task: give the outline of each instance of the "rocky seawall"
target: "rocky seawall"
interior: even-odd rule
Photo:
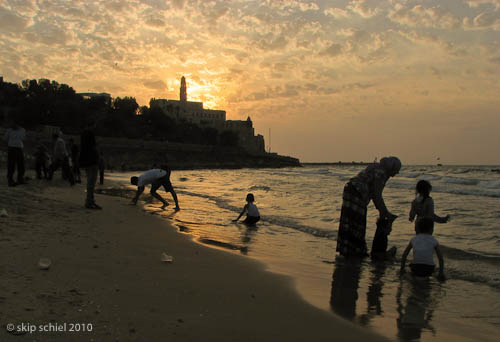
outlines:
[[[230,147],[198,145],[175,143],[164,141],[152,141],[122,138],[97,137],[98,147],[103,151],[106,168],[119,171],[136,170],[142,170],[168,163],[172,169],[204,169],[211,168],[215,169],[228,168],[266,168],[301,167],[300,161],[296,158],[270,153],[251,154],[240,148]],[[34,167],[34,159],[33,155],[39,142],[41,142],[52,152],[53,144],[50,134],[27,130],[25,142],[26,169]],[[1,154],[0,158],[2,165],[6,167],[6,159],[7,143],[3,142],[0,148]],[[78,145],[80,140],[79,136],[63,135],[69,151],[69,141],[71,137]],[[5,129],[0,128],[0,137],[4,137]]]

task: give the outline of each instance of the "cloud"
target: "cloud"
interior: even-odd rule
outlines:
[[[342,88],[346,90],[356,89],[367,89],[375,86],[375,84],[371,83],[366,83],[354,82],[356,83],[352,83],[344,85]]]
[[[467,4],[472,8],[476,8],[484,4],[489,4],[494,5],[497,10],[500,9],[500,0],[466,0]]]
[[[399,4],[395,6],[395,8],[388,13],[388,18],[394,22],[406,26],[418,28],[425,28],[429,27],[434,28],[449,29],[457,29],[461,27],[462,21],[456,16],[454,14],[439,6],[429,7],[425,7],[421,5],[409,6]]]
[[[331,45],[320,53],[320,55],[324,55],[332,57],[335,57],[341,55],[342,53],[343,48],[342,45],[336,43],[332,43]]]
[[[152,13],[150,14],[144,14],[143,18],[142,19],[144,23],[148,26],[155,28],[161,28],[166,26],[166,24],[165,19],[163,15],[158,13]]]
[[[144,81],[143,84],[146,87],[152,89],[160,90],[164,90],[167,88],[166,83],[160,80],[156,80],[158,81]]]
[[[464,18],[464,26],[468,29],[482,29],[480,30],[488,29],[492,29],[498,31],[500,30],[500,11],[493,12],[483,12],[476,16],[472,20],[469,18]]]
[[[498,107],[500,48],[498,41],[499,0],[364,0],[134,0],[72,1],[0,0],[0,69],[6,80],[17,82],[28,77],[45,77],[69,84],[79,91],[95,90],[108,92],[115,96],[135,96],[140,104],[147,104],[151,97],[177,98],[180,75],[186,75],[193,98],[210,100],[210,106],[227,110],[228,117],[258,115],[269,122],[278,117],[295,125],[301,124],[293,118],[316,112],[318,108],[335,108],[335,113],[346,116],[355,113],[363,120],[364,113],[401,112],[412,106],[425,110],[427,105],[468,104],[472,109],[484,104]]]
[[[376,8],[370,8],[367,4],[365,0],[351,0],[347,7],[350,11],[363,17],[364,18],[370,18],[376,16],[379,12],[380,11]]]
[[[271,8],[280,10],[286,12],[291,12],[291,13],[299,11],[299,12],[314,11],[318,11],[319,7],[316,3],[308,1],[307,2],[303,1],[293,0],[268,0],[264,3]]]
[[[272,50],[279,50],[285,48],[288,43],[288,39],[282,34],[278,35],[268,34],[259,39],[257,43],[258,46],[263,50],[269,51]]]
[[[28,23],[28,19],[4,7],[0,6],[0,32],[15,33],[24,30]]]
[[[29,42],[34,43],[40,43],[48,45],[63,45],[67,43],[71,38],[69,33],[61,26],[45,22],[38,22],[33,25],[28,27],[24,36]]]
[[[399,34],[403,37],[407,39],[411,42],[420,44],[423,47],[427,46],[428,48],[432,46],[438,47],[444,51],[449,55],[457,57],[463,57],[469,55],[469,47],[465,44],[460,44],[450,41],[445,40],[439,36],[434,34],[420,32],[415,30],[409,32],[403,31],[399,31]]]
[[[328,16],[332,16],[337,19],[344,18],[348,18],[350,15],[349,11],[339,8],[329,8],[323,11],[324,15]]]

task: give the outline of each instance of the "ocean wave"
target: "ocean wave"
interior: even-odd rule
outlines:
[[[450,279],[457,279],[474,283],[481,283],[496,289],[500,289],[500,279],[498,276],[498,266],[500,259],[500,255],[496,254],[488,254],[472,251],[467,251],[441,245],[441,249],[443,252],[445,259],[449,259],[448,265],[453,265],[452,267],[448,266],[445,271]]]
[[[419,172],[415,172],[411,173],[401,173],[396,176],[406,178],[411,178],[413,179],[418,177],[422,174]]]
[[[493,265],[497,266],[500,261],[500,254],[486,254],[478,252],[468,251],[463,250],[447,246],[442,246],[443,253],[444,253],[446,258],[457,260],[474,260],[484,262]]]
[[[485,189],[440,189],[439,192],[445,193],[449,193],[459,195],[482,196],[487,197],[500,198],[500,191],[497,191]]]
[[[458,269],[451,268],[446,271],[446,273],[450,279],[456,279],[465,281],[473,283],[479,283],[484,284],[496,289],[500,289],[500,280],[486,275],[481,275],[468,269],[463,269],[458,270]]]
[[[440,180],[445,183],[455,184],[466,185],[475,185],[479,184],[480,180],[471,178],[466,178],[448,177],[449,176],[441,178],[443,179]]]
[[[307,226],[287,218],[276,216],[267,216],[262,220],[269,223],[277,225],[282,227],[294,229],[313,236],[318,237],[331,239],[336,238],[337,234],[337,230],[331,230],[314,227]]]
[[[336,230],[330,230],[307,226],[299,223],[291,219],[279,216],[265,215],[267,216],[262,217],[261,221],[281,226],[282,227],[289,228],[303,232],[312,235],[316,237],[327,238],[331,239],[336,238],[337,232]],[[237,212],[241,210],[241,208],[234,206],[229,204],[229,202],[216,196],[214,196],[186,191],[182,191],[182,193],[187,195],[210,199],[214,201],[217,206],[221,208]]]
[[[424,173],[417,178],[420,179],[424,179],[422,180],[432,181],[441,180],[442,178],[443,177],[439,175],[431,174]]]
[[[479,182],[479,186],[491,189],[500,189],[500,180],[484,180]]]
[[[271,190],[271,188],[267,186],[252,186],[248,189],[251,190],[262,190],[267,192]]]

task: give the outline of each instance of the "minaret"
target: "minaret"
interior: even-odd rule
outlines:
[[[184,76],[183,75],[181,79],[180,94],[180,101],[182,102],[186,102],[187,100],[187,92],[186,81]]]

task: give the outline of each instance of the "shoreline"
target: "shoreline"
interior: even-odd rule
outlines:
[[[129,206],[127,199],[96,194],[97,203],[103,206],[102,212],[83,209],[84,186],[80,185],[70,188],[65,181],[55,180],[49,185],[42,181],[32,180],[29,185],[12,188],[0,185],[0,210],[5,208],[10,216],[0,218],[2,224],[0,245],[6,256],[0,266],[5,278],[0,287],[1,340],[20,339],[6,332],[7,323],[29,323],[33,324],[78,322],[92,324],[93,331],[84,333],[35,333],[29,336],[41,340],[109,341],[124,340],[153,340],[170,337],[174,341],[211,340],[243,341],[310,340],[385,340],[374,333],[317,308],[303,300],[295,289],[290,278],[266,271],[262,263],[197,243],[188,235],[179,233],[171,223],[148,213],[142,208]],[[39,270],[37,264],[41,257],[51,258],[52,264],[48,271]],[[175,259],[171,264],[162,263],[159,258],[164,251]]]

